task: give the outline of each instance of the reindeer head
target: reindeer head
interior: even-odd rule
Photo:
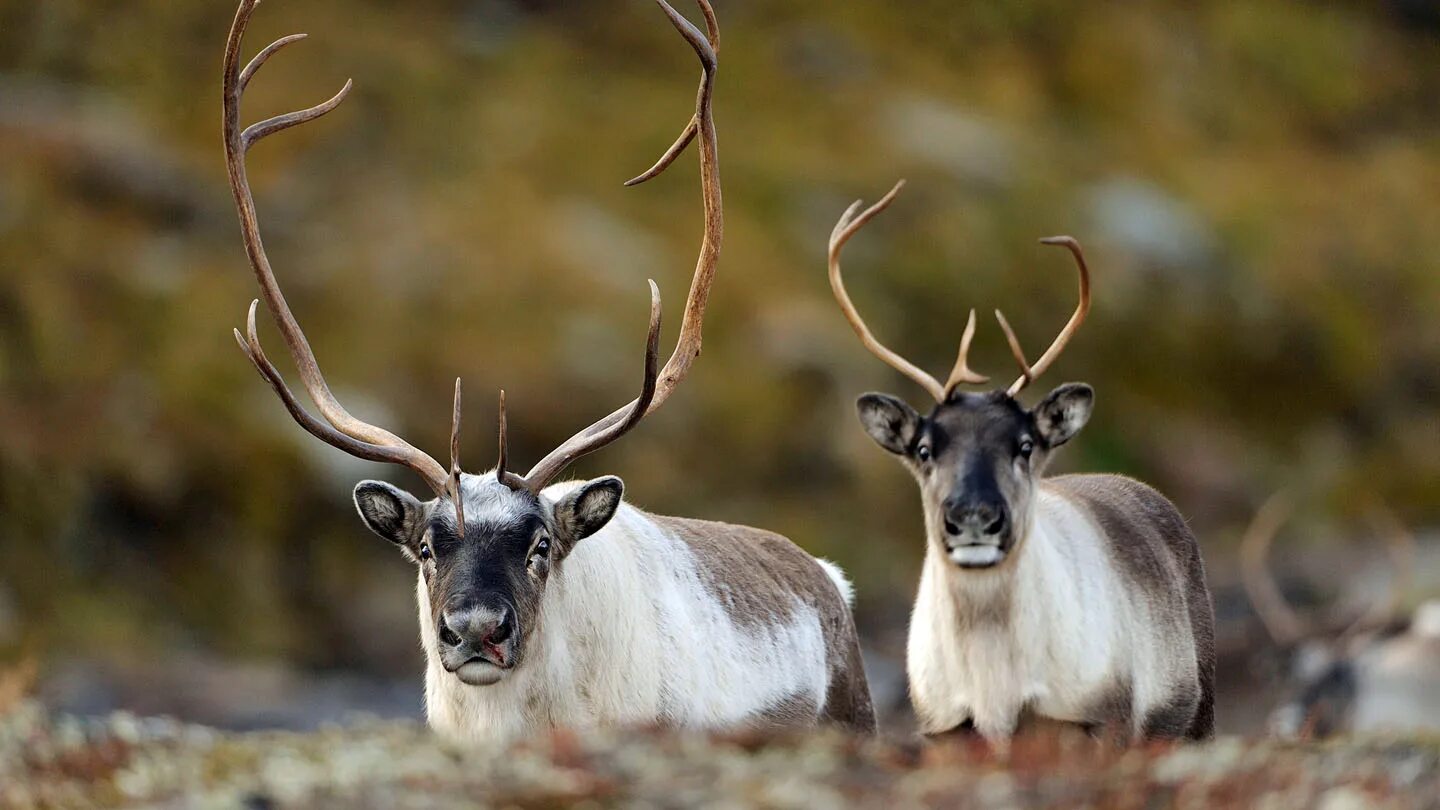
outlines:
[[[556,500],[528,489],[512,489],[491,476],[464,475],[461,486],[466,522],[462,531],[456,523],[454,510],[437,498],[424,503],[401,489],[379,481],[362,481],[354,491],[355,503],[366,526],[378,535],[398,545],[419,568],[429,623],[426,645],[434,648],[443,667],[469,685],[487,685],[498,681],[524,660],[530,635],[540,626],[541,604],[547,586],[579,542],[605,527],[622,502],[623,484],[616,476],[604,477],[579,485]]]
[[[247,84],[272,55],[305,35],[283,37],[260,51],[242,70],[239,59],[244,32],[259,0],[242,0],[228,39],[224,62],[224,139],[229,175],[247,252],[267,306],[284,339],[306,389],[324,420],[312,416],[298,401],[261,347],[256,324],[257,300],[250,305],[246,334],[234,333],[242,349],[297,422],[315,437],[363,459],[401,465],[419,474],[436,496],[427,502],[386,483],[368,480],[357,485],[353,496],[364,523],[377,534],[401,547],[420,569],[424,645],[447,670],[469,685],[491,685],[522,663],[541,624],[543,595],[579,542],[604,527],[620,506],[624,484],[616,477],[600,478],[559,493],[545,490],[572,462],[613,442],[658,408],[685,378],[700,352],[703,319],[723,237],[723,215],[712,101],[719,27],[708,0],[697,0],[709,31],[701,32],[663,0],[656,3],[701,59],[702,75],[695,112],[679,138],[653,167],[626,184],[635,185],[659,175],[698,140],[705,228],[677,345],[663,369],[657,369],[661,316],[659,289],[650,281],[651,306],[641,393],[636,399],[567,439],[522,476],[507,470],[507,436],[504,391],[500,397],[500,461],[492,475],[462,475],[459,460],[461,383],[455,380],[449,469],[391,432],[353,417],[332,394],[305,336],[281,292],[262,243],[253,196],[247,179],[246,154],[255,143],[276,132],[319,118],[339,106],[351,87],[349,81],[332,99],[306,110],[279,115],[241,130],[240,103]]]
[[[869,393],[858,399],[858,411],[865,430],[881,447],[900,457],[921,488],[928,536],[951,561],[964,568],[986,568],[1002,562],[1014,549],[1017,538],[1025,536],[1035,481],[1040,476],[1052,451],[1077,433],[1088,418],[1094,395],[1089,385],[1069,384],[1057,388],[1036,408],[1028,411],[1005,392],[973,393],[956,392],[923,416],[902,400],[887,394]]]
[[[967,357],[977,327],[974,309],[970,312],[956,363],[945,385],[877,341],[853,305],[844,287],[839,260],[844,244],[872,218],[889,206],[903,185],[903,181],[877,203],[860,214],[860,201],[845,212],[832,233],[829,254],[830,281],[837,301],[865,346],[889,365],[919,383],[938,403],[923,417],[901,398],[875,392],[862,396],[857,403],[861,424],[876,443],[902,460],[921,488],[928,537],[937,552],[962,568],[988,568],[1004,562],[1027,532],[1035,484],[1053,451],[1078,433],[1090,417],[1094,394],[1089,385],[1071,383],[1056,388],[1036,408],[1027,410],[1015,397],[1057,358],[1088,312],[1090,299],[1088,270],[1079,244],[1070,237],[1043,238],[1042,243],[1064,246],[1073,254],[1079,269],[1081,303],[1065,328],[1034,366],[1028,363],[1013,331],[998,309],[995,316],[1023,373],[1008,389],[979,394],[958,391],[960,384],[986,384],[990,379],[969,369]]]
[[[1376,503],[1369,510],[1373,532],[1385,538],[1395,576],[1387,593],[1364,610],[1302,614],[1287,601],[1268,566],[1269,548],[1295,507],[1290,496],[1283,492],[1273,495],[1256,514],[1242,539],[1240,551],[1242,580],[1256,614],[1283,661],[1282,689],[1286,696],[1269,717],[1269,730],[1284,737],[1322,737],[1349,730],[1359,691],[1358,664],[1366,653],[1395,629],[1404,592],[1408,589],[1414,554],[1414,537],[1393,513]]]

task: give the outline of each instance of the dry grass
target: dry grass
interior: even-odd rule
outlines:
[[[121,715],[93,722],[50,716],[32,703],[0,722],[0,807],[152,805],[282,807],[612,807],[1031,807],[1064,808],[1254,807],[1419,808],[1440,806],[1440,740],[1350,740],[1310,745],[1226,738],[1202,745],[1160,745],[1124,750],[1050,733],[1021,738],[1003,755],[968,741],[925,744],[915,740],[859,739],[835,733],[703,736],[650,731],[580,733],[560,730],[507,748],[458,748],[439,741],[414,724],[363,724],[309,734],[269,733],[229,735],[172,722]]]

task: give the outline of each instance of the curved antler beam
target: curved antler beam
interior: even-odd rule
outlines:
[[[1069,236],[1056,236],[1039,239],[1041,244],[1065,247],[1073,256],[1077,266],[1079,281],[1079,304],[1070,319],[1049,347],[1032,366],[1026,363],[1018,341],[998,310],[996,314],[1011,346],[1011,350],[1022,370],[1021,376],[1014,381],[1007,392],[1013,398],[1048,369],[1063,351],[1087,316],[1091,307],[1090,275],[1083,251],[1078,241]]]
[[[1282,646],[1292,645],[1308,634],[1310,629],[1284,597],[1268,566],[1268,553],[1276,535],[1293,510],[1293,503],[1287,492],[1280,492],[1270,497],[1255,515],[1242,540],[1240,549],[1242,580],[1255,610],[1272,639]]]
[[[409,465],[410,460],[404,448],[367,443],[341,433],[328,424],[317,419],[304,408],[285,383],[283,378],[265,353],[258,337],[256,321],[258,299],[251,303],[247,317],[247,331],[244,337],[238,329],[233,330],[236,341],[260,374],[270,385],[297,423],[317,438],[360,458],[376,462]],[[445,475],[437,463],[436,470],[430,471],[430,475]],[[439,495],[447,494],[442,490]]]
[[[275,116],[241,129],[240,122],[242,95],[252,79],[274,54],[305,37],[302,33],[283,37],[265,47],[241,69],[240,57],[245,31],[259,0],[241,0],[228,36],[223,63],[223,112],[222,131],[228,175],[240,223],[243,241],[263,298],[286,344],[307,392],[328,425],[321,423],[300,405],[262,349],[255,324],[256,304],[252,304],[247,319],[247,339],[235,334],[247,356],[279,396],[292,417],[313,436],[357,457],[405,466],[422,477],[439,498],[454,497],[459,510],[458,480],[434,459],[387,430],[355,418],[337,401],[325,380],[306,337],[285,300],[265,250],[259,226],[255,202],[247,177],[246,156],[250,148],[265,137],[324,116],[339,106],[354,85],[348,80],[339,92],[325,102],[306,109]],[[452,427],[458,430],[458,412]]]
[[[850,238],[873,219],[888,208],[905,185],[905,181],[900,179],[890,191],[874,204],[862,212],[863,201],[857,200],[843,213],[832,231],[828,249],[829,279],[833,294],[846,318],[866,349],[890,366],[923,387],[938,403],[946,400],[946,391],[939,381],[879,341],[859,314],[845,288],[840,261],[843,248]]]
[[[944,384],[880,342],[874,335],[856,309],[845,287],[841,270],[840,258],[845,245],[855,234],[875,217],[887,209],[904,186],[906,181],[901,180],[883,197],[873,205],[861,212],[863,202],[858,200],[845,211],[832,231],[829,243],[829,279],[833,293],[847,320],[865,347],[885,363],[920,385],[939,403],[945,402],[955,387],[961,384],[982,384],[989,381],[988,377],[972,371],[968,365],[968,355],[976,330],[975,311],[971,310],[962,338],[956,363]]]
[[[579,458],[594,438],[622,423],[636,421],[659,409],[689,373],[702,348],[703,322],[723,243],[724,219],[716,132],[713,117],[714,77],[718,66],[715,46],[719,40],[718,24],[708,0],[697,0],[709,29],[709,38],[663,0],[655,0],[699,58],[703,72],[693,118],[699,149],[702,200],[704,209],[704,228],[699,254],[685,306],[679,336],[671,355],[659,372],[654,393],[641,412],[635,410],[639,398],[614,411],[577,433],[554,450],[546,458]],[[636,180],[654,176],[668,167],[683,150],[684,133],[653,171]],[[534,478],[527,476],[533,486]]]
[[[654,281],[650,279],[651,302],[649,326],[646,343],[644,373],[640,395],[629,407],[629,413],[624,420],[591,435],[583,442],[565,443],[536,464],[523,478],[526,488],[538,493],[547,486],[576,459],[600,449],[624,435],[642,420],[657,393],[658,361],[662,314],[660,292]]]

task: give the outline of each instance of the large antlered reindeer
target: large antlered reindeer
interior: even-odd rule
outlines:
[[[927,538],[925,560],[909,634],[907,664],[911,695],[923,732],[976,731],[989,741],[1005,741],[1026,718],[1081,724],[1112,739],[1206,737],[1213,732],[1214,656],[1212,606],[1197,542],[1172,504],[1150,486],[1111,474],[1041,477],[1054,451],[1075,436],[1090,418],[1094,392],[1087,384],[1062,384],[1031,410],[1021,405],[1016,396],[1053,363],[1086,317],[1090,302],[1090,277],[1079,244],[1067,236],[1041,240],[1070,250],[1079,267],[1080,305],[1057,339],[1034,364],[1028,362],[1004,316],[995,312],[1022,373],[1007,390],[968,394],[957,387],[989,381],[969,368],[967,357],[977,322],[971,310],[953,371],[944,385],[877,341],[852,305],[841,278],[840,257],[845,242],[894,200],[903,183],[862,214],[860,201],[843,214],[830,239],[829,278],[838,303],[867,349],[930,392],[937,403],[925,417],[897,397],[872,392],[858,399],[860,421],[874,441],[901,460],[920,485]]]
[[[373,532],[398,545],[418,566],[419,621],[426,659],[426,710],[432,728],[460,739],[501,739],[552,725],[655,724],[716,729],[741,725],[809,725],[825,721],[873,731],[874,719],[849,605],[851,589],[841,572],[774,534],[739,526],[651,515],[622,502],[623,483],[613,475],[586,482],[552,483],[571,462],[620,438],[670,397],[700,352],[702,321],[721,246],[723,217],[712,99],[719,26],[707,0],[700,0],[708,37],[663,1],[656,2],[700,58],[703,72],[694,115],[675,145],[634,184],[658,175],[697,140],[706,226],[677,347],[657,373],[661,302],[653,282],[644,374],[640,397],[576,434],[521,476],[507,469],[504,397],[500,400],[500,465],[485,475],[462,474],[458,460],[460,385],[456,383],[449,468],[393,434],[352,417],[330,392],[302,331],[287,305],[264,253],[244,159],[257,140],[333,111],[351,85],[322,105],[239,128],[239,106],[246,85],[271,55],[304,35],[280,38],[240,69],[241,40],[258,0],[242,1],[229,37],[224,65],[224,136],[229,172],[247,251],[267,305],[323,421],[301,406],[260,346],[252,303],[242,347],[298,423],[319,439],[361,458],[404,465],[424,479],[436,496],[427,502],[377,480],[361,482],[353,494],[362,519]]]
[[[1288,660],[1283,685],[1287,696],[1269,717],[1269,730],[1284,737],[1321,737],[1339,733],[1358,733],[1440,731],[1440,600],[1423,603],[1409,619],[1400,612],[1403,595],[1408,588],[1415,549],[1414,537],[1393,514],[1377,507],[1371,511],[1375,532],[1386,541],[1395,575],[1387,594],[1361,611],[1300,614],[1285,598],[1266,562],[1274,539],[1295,507],[1290,495],[1278,492],[1257,513],[1241,542],[1242,579],[1256,612],[1273,642]]]

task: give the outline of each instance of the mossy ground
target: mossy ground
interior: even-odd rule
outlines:
[[[29,703],[0,721],[0,807],[82,807],[123,805],[245,808],[544,807],[1020,807],[1077,808],[1233,807],[1416,808],[1440,806],[1440,740],[1349,740],[1299,744],[1225,737],[1202,745],[1160,745],[1117,751],[1086,739],[1039,736],[1020,738],[1003,757],[976,743],[928,744],[913,740],[852,738],[838,733],[706,736],[647,731],[578,733],[558,730],[508,747],[459,747],[440,741],[416,723],[359,723],[306,734],[274,732],[229,734],[166,720],[117,715],[95,721],[56,717]]]

